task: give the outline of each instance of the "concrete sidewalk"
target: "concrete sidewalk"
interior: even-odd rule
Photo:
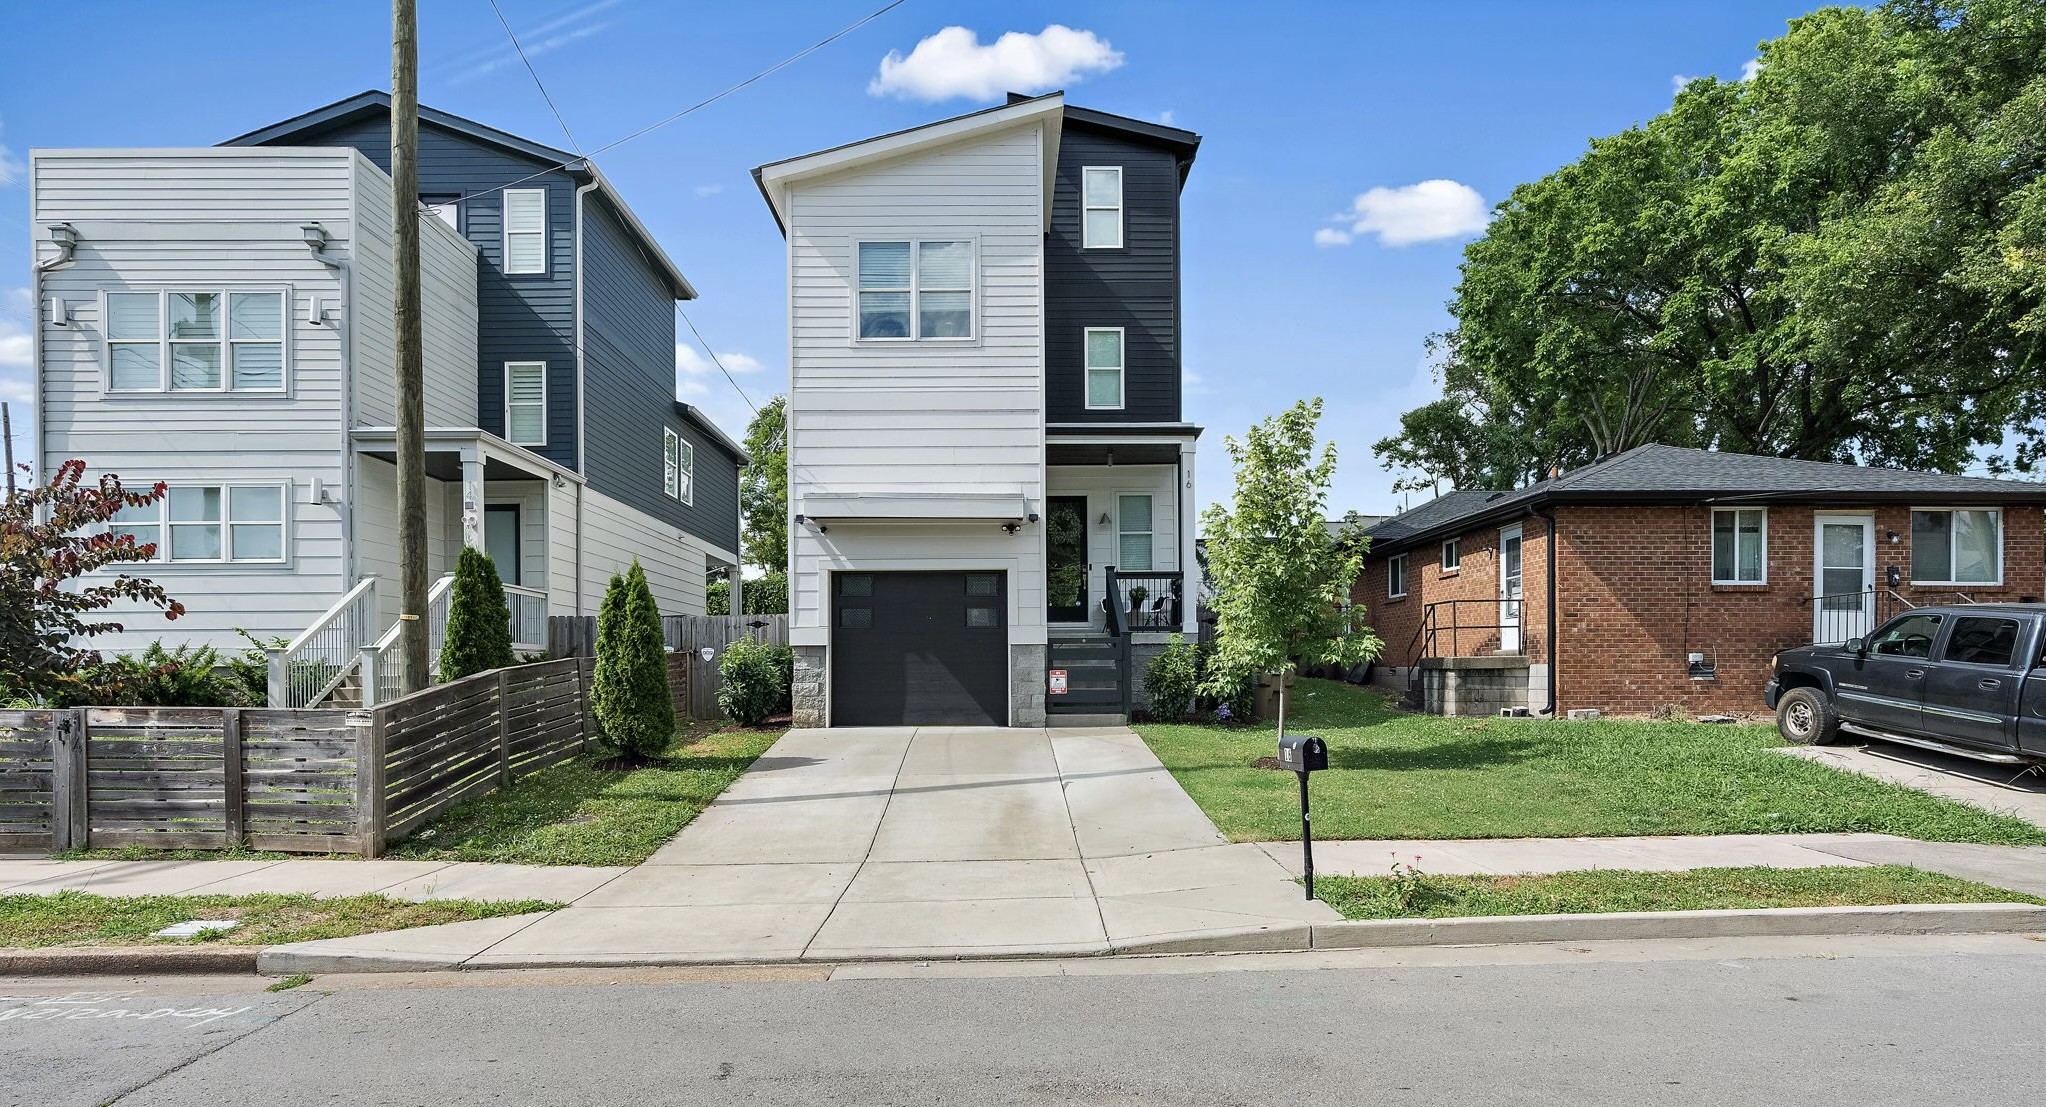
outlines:
[[[1286,870],[1255,845],[1229,845],[1135,734],[1124,728],[1089,730],[877,728],[791,731],[653,859],[551,915],[491,920],[286,947],[265,963],[315,971],[371,966],[460,967],[813,960],[828,961],[1073,955],[1298,946],[1310,925],[1337,921],[1333,909],[1305,898]]]

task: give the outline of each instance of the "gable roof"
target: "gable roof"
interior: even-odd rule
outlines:
[[[1806,503],[1909,503],[1925,506],[1961,505],[2046,504],[2046,484],[1744,454],[1647,444],[1525,488],[1506,491],[1453,491],[1368,528],[1372,554],[1389,554],[1435,537],[1446,537],[1497,519],[1502,521],[1557,504],[1652,505]]]
[[[745,466],[751,463],[750,455],[724,432],[709,416],[698,407],[678,400],[674,402],[675,410],[687,423],[702,432],[722,450],[732,456],[739,466]]]
[[[422,105],[418,109],[421,124],[436,127],[564,171],[587,182],[596,182],[598,193],[604,196],[665,278],[675,299],[688,300],[698,298],[694,288],[593,162],[579,155],[547,146],[472,120]],[[293,140],[341,125],[375,117],[388,118],[392,99],[386,91],[372,89],[221,142],[221,146],[292,145]]]
[[[754,179],[783,233],[787,231],[787,186],[798,180],[824,175],[953,143],[980,134],[1036,120],[1050,120],[1049,147],[1045,161],[1044,220],[1048,229],[1060,129],[1064,106],[1062,92],[1056,91],[1036,97],[1014,100],[1001,105],[761,165],[753,170]]]

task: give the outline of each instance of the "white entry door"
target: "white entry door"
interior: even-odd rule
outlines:
[[[1523,587],[1522,526],[1516,525],[1502,529],[1500,541],[1500,649],[1502,653],[1519,653],[1521,649],[1521,618]]]
[[[1866,636],[1873,628],[1875,613],[1875,525],[1872,515],[1816,515],[1815,520],[1815,585],[1813,642],[1831,644]]]

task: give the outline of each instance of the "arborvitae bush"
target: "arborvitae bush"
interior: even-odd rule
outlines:
[[[439,680],[444,683],[488,670],[514,665],[509,609],[494,561],[481,549],[465,546],[460,551],[449,595],[449,616],[438,661]]]
[[[668,686],[664,636],[659,611],[637,559],[626,574],[613,576],[599,610],[593,704],[605,744],[621,757],[644,760],[664,752],[675,736],[676,720]]]

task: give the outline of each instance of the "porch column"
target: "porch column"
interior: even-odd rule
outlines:
[[[1180,443],[1179,461],[1180,535],[1180,562],[1183,583],[1182,632],[1191,639],[1198,637],[1198,606],[1202,577],[1197,557],[1196,542],[1199,527],[1195,477],[1196,443],[1192,439]]]
[[[474,446],[463,449],[461,456],[462,488],[462,545],[480,549],[484,548],[484,463],[479,451]]]

